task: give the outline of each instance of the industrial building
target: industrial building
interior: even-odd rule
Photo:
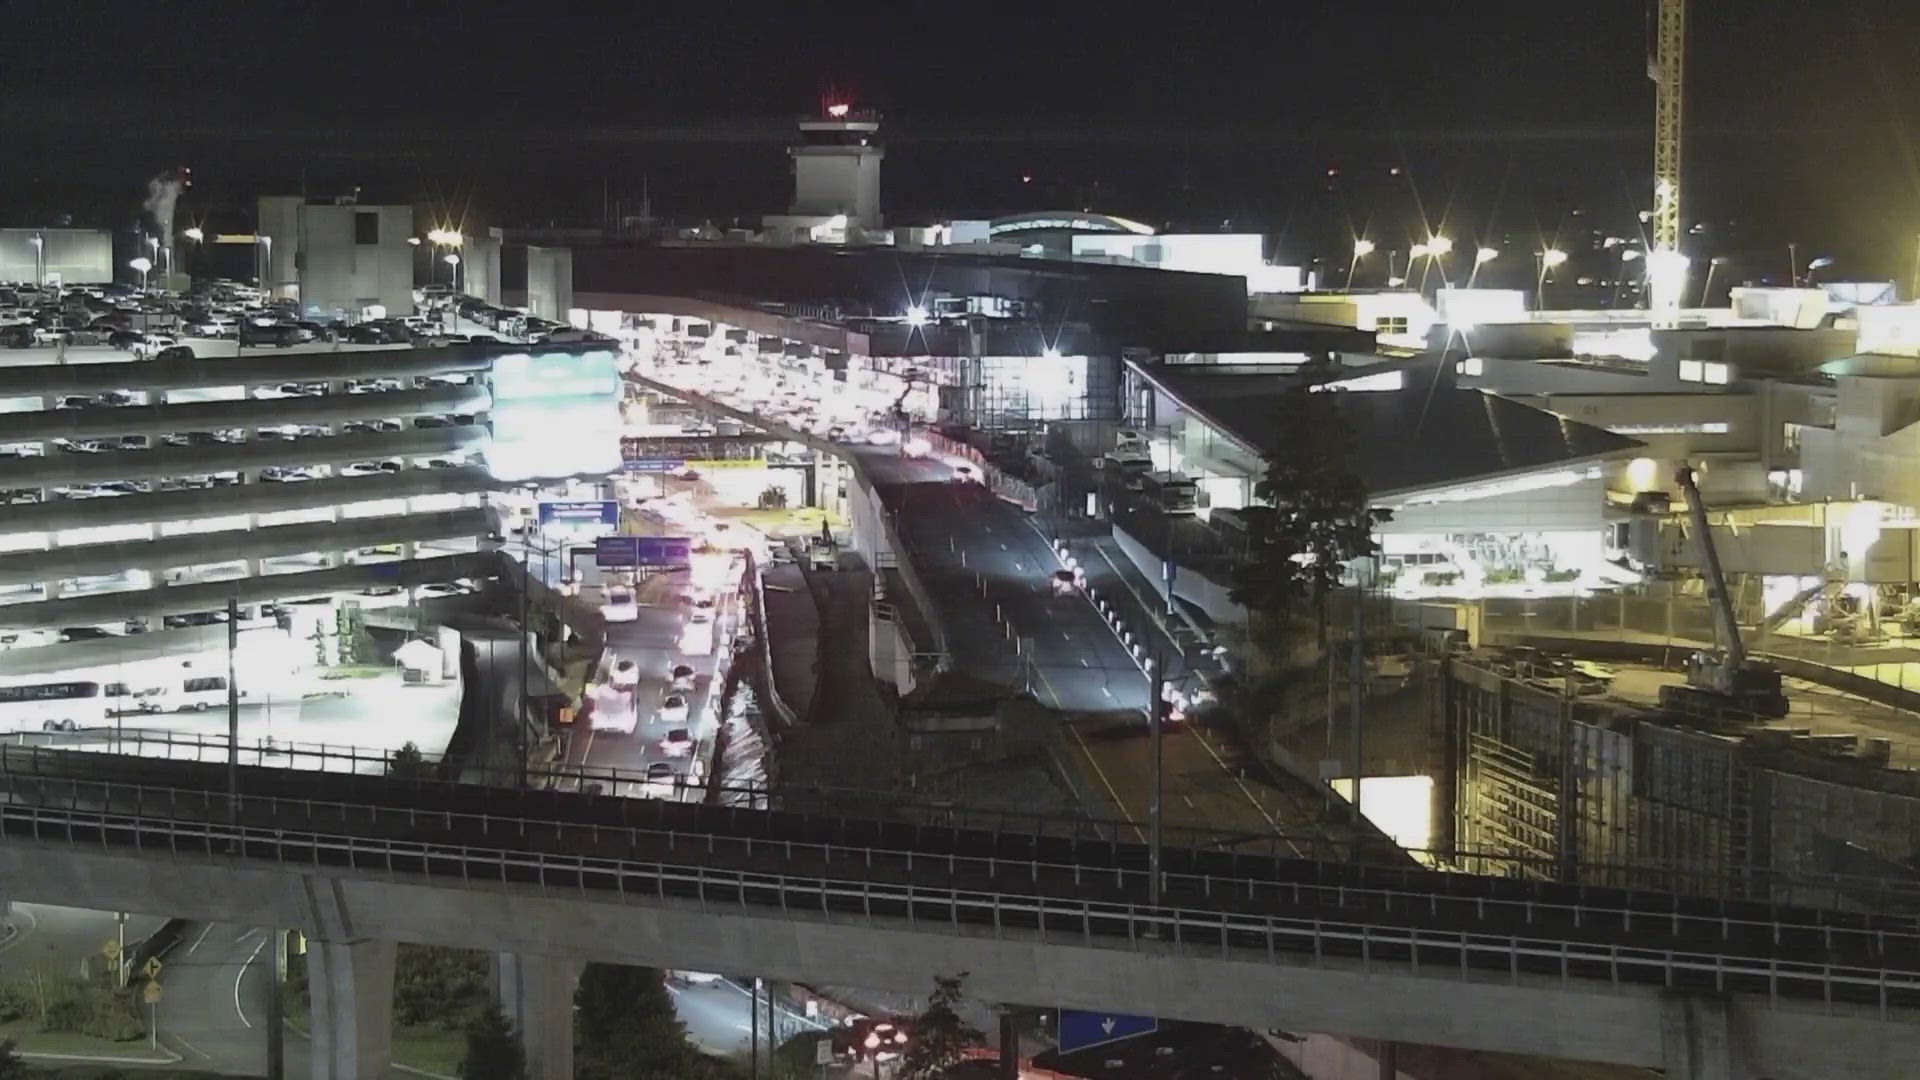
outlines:
[[[259,199],[256,242],[260,283],[272,296],[299,301],[300,310],[309,317],[352,321],[413,314],[415,238],[412,206],[360,204],[353,196],[319,201],[299,196],[270,196]]]
[[[258,357],[0,367],[0,482],[8,503],[0,546],[0,626],[57,627],[213,608],[228,594],[244,593],[249,602],[354,589],[385,580],[415,583],[464,576],[503,528],[495,492],[514,485],[563,483],[569,476],[601,477],[619,464],[618,380],[614,352],[587,344],[538,348],[470,347],[289,353]]]
[[[0,282],[17,282],[50,285],[111,282],[114,278],[112,235],[103,229],[59,228],[0,228]]]

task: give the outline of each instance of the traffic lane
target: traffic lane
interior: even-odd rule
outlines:
[[[114,912],[44,904],[14,903],[9,918],[16,932],[0,946],[0,972],[18,976],[35,969],[76,978],[97,973],[110,963],[109,948],[117,952],[121,947],[122,929]],[[124,947],[129,952],[166,921],[150,916],[129,915],[125,924]]]
[[[636,718],[632,733],[586,729],[576,733],[566,759],[572,764],[615,769],[642,777],[649,766],[664,762],[679,776],[686,776],[698,751],[671,756],[661,746],[668,733],[682,726],[692,732],[716,687],[716,650],[703,655],[682,653],[678,647],[689,609],[680,599],[687,591],[686,573],[676,571],[669,595],[674,599],[662,604],[641,606],[634,622],[609,624],[607,634],[608,664],[631,660],[640,671],[634,699]],[[664,719],[659,713],[670,685],[672,668],[682,662],[694,668],[695,691],[687,696],[686,718]],[[716,608],[716,625],[730,618],[732,598],[726,597]]]
[[[268,951],[272,936],[263,929],[208,923],[190,927],[182,945],[165,958],[159,977],[164,992],[158,1007],[162,1039],[185,1058],[187,1064],[214,1071],[261,1075],[267,1066],[265,1024],[269,1009]]]
[[[1192,725],[1170,725],[1162,731],[1163,820],[1167,825],[1200,827],[1267,836],[1279,832],[1305,834],[1317,823],[1310,815],[1303,816],[1284,795],[1241,778],[1216,738]],[[1069,723],[1069,744],[1098,782],[1100,791],[1129,819],[1143,823],[1151,815],[1152,791],[1152,734],[1143,721],[1083,718]],[[1290,841],[1283,841],[1286,850],[1303,857],[1309,853]]]
[[[933,482],[888,487],[909,554],[939,605],[958,665],[975,674],[1005,677],[1037,669],[1034,690],[1046,702],[1066,711],[1142,710],[1148,698],[1148,682],[1139,664],[1084,595],[1055,596],[1051,577],[1059,565],[1046,541],[1031,528],[1022,511],[998,499],[978,485]]]
[[[670,974],[665,985],[673,998],[677,1015],[687,1026],[690,1037],[704,1048],[723,1056],[747,1049],[752,1045],[752,1024],[759,1024],[761,1045],[767,1044],[765,993],[756,994],[731,978],[722,977],[698,982],[677,978]],[[829,1030],[826,1023],[808,1018],[777,999],[774,1004],[781,1042],[796,1030]]]

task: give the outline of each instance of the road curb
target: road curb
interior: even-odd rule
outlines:
[[[164,1050],[165,1057],[68,1054],[19,1050],[17,1055],[24,1059],[118,1065],[174,1065],[184,1060],[183,1056]]]

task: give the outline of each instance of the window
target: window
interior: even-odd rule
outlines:
[[[1696,382],[1703,382],[1702,362],[1697,360],[1683,360],[1678,362],[1678,377],[1681,381]]]
[[[1409,331],[1409,319],[1405,316],[1384,316],[1375,318],[1374,330],[1378,334],[1385,334],[1406,335]]]
[[[1459,361],[1456,365],[1456,372],[1461,375],[1470,377],[1483,375],[1484,369],[1484,360],[1476,357]]]
[[[355,245],[366,246],[377,245],[379,241],[379,213],[375,211],[357,211],[355,215]]]
[[[1723,362],[1704,362],[1701,366],[1704,376],[1704,381],[1709,384],[1722,385],[1728,384],[1730,380],[1730,365]]]

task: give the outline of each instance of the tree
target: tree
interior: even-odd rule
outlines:
[[[702,1055],[690,1042],[684,1025],[678,1019],[659,970],[612,964],[588,963],[584,969],[575,993],[576,1075],[583,1080],[692,1080],[714,1074],[720,1066]]]
[[[786,489],[778,485],[769,485],[759,494],[757,502],[760,509],[785,509],[788,504],[788,495]]]
[[[395,778],[412,779],[428,779],[434,776],[434,765],[427,761],[415,742],[408,741],[391,753],[388,769],[388,775]]]
[[[983,1033],[966,1023],[958,1014],[958,1006],[964,999],[962,988],[967,972],[949,977],[935,976],[935,989],[929,996],[925,1009],[911,1022],[907,1047],[895,1075],[900,1080],[932,1080],[963,1060],[966,1049],[982,1043]]]
[[[525,1053],[509,1022],[497,1004],[491,1004],[486,1008],[477,1011],[465,1028],[465,1054],[457,1070],[458,1080],[524,1080],[526,1073]]]
[[[1278,437],[1264,477],[1256,484],[1255,496],[1275,509],[1252,520],[1248,558],[1234,575],[1232,599],[1268,617],[1286,618],[1308,600],[1318,609],[1324,639],[1326,595],[1339,583],[1349,561],[1375,553],[1374,527],[1389,518],[1388,511],[1369,508],[1366,487],[1349,465],[1353,434],[1340,413],[1337,393],[1314,393],[1301,384],[1283,394],[1274,419]]]
[[[27,1066],[18,1053],[15,1041],[11,1037],[0,1041],[0,1080],[26,1080],[29,1074]]]

